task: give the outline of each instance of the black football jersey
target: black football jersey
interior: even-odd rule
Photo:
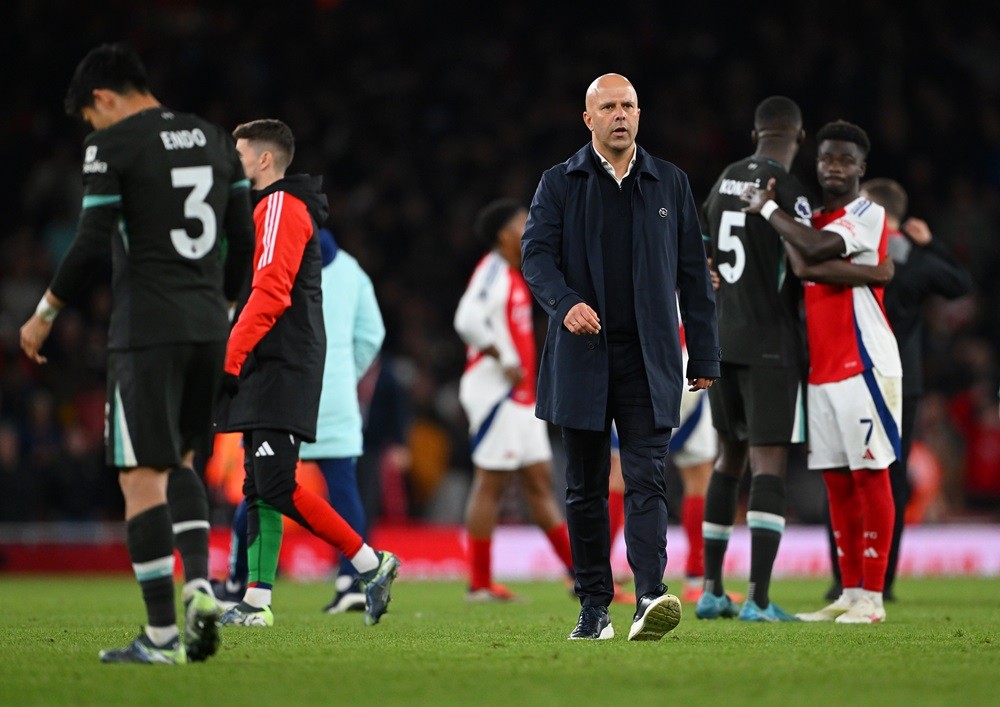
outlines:
[[[773,176],[776,180],[776,202],[788,214],[808,225],[811,214],[810,202],[800,182],[775,161],[751,157],[729,165],[715,184],[703,207],[711,242],[714,267],[719,273],[721,284],[716,296],[720,342],[723,362],[745,365],[797,366],[804,360],[804,337],[799,305],[802,286],[791,270],[781,238],[762,216],[745,214],[742,210],[747,204],[739,197],[747,185],[765,187]]]
[[[110,251],[112,259],[112,309],[108,348],[117,349],[160,344],[226,340],[229,331],[227,299],[235,299],[242,282],[230,282],[232,272],[247,273],[254,244],[248,183],[231,136],[221,128],[194,115],[178,113],[160,106],[138,112],[107,128],[90,133],[85,143],[83,169],[84,197],[77,236],[51,285],[55,296],[71,301],[83,282],[89,258]],[[245,268],[231,268],[226,262],[226,255],[247,259]]]

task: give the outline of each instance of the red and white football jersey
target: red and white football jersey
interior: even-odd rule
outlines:
[[[809,384],[819,384],[840,381],[873,368],[885,377],[900,377],[902,372],[897,344],[886,315],[883,302],[884,288],[871,286],[850,287],[806,282],[804,290],[810,363]],[[816,212],[811,220],[814,228],[835,233],[845,242],[845,258],[856,264],[877,265],[886,254],[888,234],[884,207],[859,197],[835,213]]]
[[[467,361],[462,384],[474,389],[475,397],[495,402],[508,396],[519,404],[534,405],[536,398],[536,346],[533,328],[533,316],[531,295],[521,273],[513,267],[496,251],[491,251],[480,260],[459,303],[454,320],[455,329],[466,345]],[[520,365],[525,373],[521,382],[512,388],[503,373],[503,368]],[[480,353],[491,345],[496,347],[500,355],[499,360]]]

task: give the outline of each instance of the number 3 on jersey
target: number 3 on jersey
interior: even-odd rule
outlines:
[[[744,229],[747,215],[743,212],[731,211],[724,211],[721,216],[718,238],[717,249],[724,253],[734,252],[734,262],[719,262],[717,267],[720,275],[727,283],[734,283],[739,280],[745,270],[746,256],[744,245],[738,236],[733,233],[733,228]]]
[[[202,234],[193,239],[185,228],[171,229],[170,234],[173,245],[179,254],[188,259],[198,259],[210,252],[216,240],[217,224],[215,212],[205,200],[211,189],[213,181],[213,172],[210,166],[175,168],[171,170],[171,181],[174,188],[192,188],[184,201],[184,214],[186,218],[199,220],[202,224]]]

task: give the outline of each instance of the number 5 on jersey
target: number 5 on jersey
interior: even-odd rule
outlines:
[[[739,280],[744,271],[746,260],[745,248],[739,237],[733,233],[733,228],[744,229],[747,215],[743,212],[724,211],[721,216],[718,238],[717,249],[724,253],[734,252],[733,258],[735,262],[722,262],[720,258],[717,265],[718,272],[725,281],[732,284]]]

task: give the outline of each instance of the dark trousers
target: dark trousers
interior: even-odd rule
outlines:
[[[904,395],[902,401],[901,438],[902,458],[898,459],[889,466],[890,483],[895,509],[893,532],[885,579],[884,592],[888,594],[892,591],[898,563],[901,540],[905,523],[905,511],[910,495],[910,486],[908,478],[908,460],[912,443],[915,420],[920,395]],[[841,581],[835,543],[829,521],[827,519],[827,529],[834,583],[839,586]]]
[[[606,430],[596,431],[563,428],[562,433],[567,459],[566,512],[576,579],[576,592],[584,606],[609,606],[614,594],[610,557],[611,543],[608,512],[608,481],[610,470],[610,424],[614,419],[620,441],[620,455],[625,487],[625,536],[628,560],[634,576],[637,597],[656,591],[662,580],[666,565],[667,498],[664,471],[671,429],[655,427],[652,403],[640,345],[637,340],[625,343],[611,343],[609,352],[610,380]]]

